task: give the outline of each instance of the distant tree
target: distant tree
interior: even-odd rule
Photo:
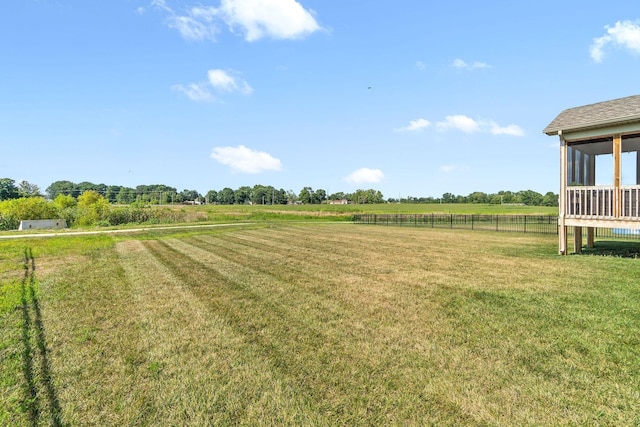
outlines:
[[[18,191],[21,197],[36,197],[41,196],[39,187],[36,185],[23,180],[18,185]]]
[[[317,204],[321,204],[325,201],[327,200],[326,190],[322,189],[318,189],[313,192],[313,198],[312,196],[313,203]]]
[[[470,203],[480,204],[484,204],[489,202],[489,198],[487,194],[483,192],[473,192],[467,196],[467,202]]]
[[[235,194],[234,190],[228,187],[226,187],[218,193],[218,203],[226,205],[230,205],[235,203]]]
[[[251,202],[254,204],[269,204],[272,197],[272,193],[271,191],[272,187],[266,187],[262,185],[255,185],[251,191]]]
[[[235,191],[235,203],[238,204],[245,204],[250,202],[251,200],[251,188],[247,186],[242,186]]]
[[[95,184],[90,182],[84,181],[84,182],[77,183],[76,188],[79,192],[78,196],[83,193],[91,190],[97,192],[98,194],[105,195],[106,191],[106,185],[104,184]]]
[[[122,187],[120,186],[115,186],[111,185],[106,187],[106,190],[104,195],[107,200],[111,203],[116,203],[118,194],[119,194]]]
[[[205,198],[205,202],[209,204],[213,204],[218,202],[218,192],[214,190],[210,190],[206,193]]]
[[[182,199],[178,195],[176,188],[160,184],[156,184],[152,185],[138,185],[135,190],[136,192],[136,200],[146,203],[159,203],[180,202]]]
[[[310,187],[305,187],[299,192],[298,197],[298,201],[305,204],[312,204],[313,202],[313,189]]]
[[[500,191],[499,190],[498,195],[500,198],[500,203],[508,204],[519,203],[520,203],[516,194],[510,191]]]
[[[57,181],[49,185],[45,191],[49,199],[53,200],[60,194],[70,195],[76,198],[80,193],[77,187],[73,182],[69,181]]]
[[[547,192],[543,197],[542,201],[542,205],[545,206],[557,207],[558,205],[558,200],[559,198],[558,194],[556,194],[552,192]]]
[[[518,198],[520,203],[524,203],[525,205],[532,206],[538,206],[542,205],[543,197],[541,194],[531,190],[525,190],[517,193]]]
[[[456,201],[456,197],[454,194],[447,192],[448,193],[444,193],[441,198],[442,203],[455,203]]]
[[[334,193],[328,196],[328,200],[341,200],[346,198],[346,196],[344,192],[336,192],[338,193]]]
[[[350,196],[350,200],[354,203],[361,204],[368,204],[383,203],[384,199],[381,192],[373,189],[363,190],[364,189],[359,189]]]
[[[136,201],[136,190],[132,188],[126,187],[121,187],[116,197],[117,203],[122,204],[130,204]]]
[[[15,184],[15,180],[8,178],[0,178],[0,201],[5,200],[14,199],[20,197],[19,191]]]
[[[298,200],[298,195],[292,190],[287,190],[286,194],[287,196],[287,203],[292,204],[296,203]]]
[[[188,190],[186,189],[179,193],[182,202],[183,201],[199,201],[202,196],[195,190]]]
[[[289,197],[288,192],[281,188],[275,192],[274,204],[286,205],[289,201]]]

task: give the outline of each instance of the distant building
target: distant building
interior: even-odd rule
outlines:
[[[344,205],[349,204],[349,201],[346,199],[339,199],[337,200],[333,200],[329,201],[329,204],[334,205]]]

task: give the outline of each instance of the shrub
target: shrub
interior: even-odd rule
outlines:
[[[17,229],[21,220],[33,220],[58,218],[58,211],[55,206],[48,202],[44,198],[38,197],[28,197],[8,200],[0,202],[0,218],[1,216],[0,225],[4,229]]]
[[[72,208],[76,206],[77,202],[75,198],[69,195],[61,194],[60,194],[54,199],[53,204],[59,209],[63,209]]]
[[[95,225],[101,221],[106,221],[110,210],[110,206],[106,198],[105,198],[93,190],[88,190],[78,197],[77,210],[77,224],[87,226]]]

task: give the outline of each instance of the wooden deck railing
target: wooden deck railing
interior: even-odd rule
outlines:
[[[614,204],[617,198],[615,186],[577,186],[567,188],[566,201],[566,218],[573,218],[598,219],[623,219],[640,220],[640,186],[627,186],[621,187],[619,191],[620,209],[619,215],[616,215],[617,210]]]

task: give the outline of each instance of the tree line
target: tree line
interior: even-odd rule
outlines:
[[[74,183],[70,181],[57,181],[48,186],[43,195],[37,186],[25,181],[18,183],[8,178],[0,178],[0,200],[4,200],[22,197],[44,196],[53,201],[60,195],[70,196],[76,199],[85,192],[92,191],[104,197],[108,203],[125,205],[135,203],[158,204],[178,204],[182,203],[203,204],[256,204],[273,205],[296,204],[321,204],[330,201],[339,201],[343,203],[365,204],[386,203],[466,203],[489,204],[522,204],[532,206],[558,206],[558,195],[550,191],[543,195],[530,189],[516,192],[500,191],[496,193],[473,192],[468,195],[457,195],[448,192],[439,197],[415,197],[411,196],[385,199],[380,191],[372,189],[359,189],[352,193],[338,192],[329,194],[323,189],[314,189],[310,187],[304,187],[298,192],[263,185],[243,186],[236,189],[225,187],[219,190],[209,190],[204,196],[195,190],[186,189],[179,191],[173,187],[161,184],[151,185],[139,185],[134,188],[130,187],[86,182]]]
[[[395,199],[391,198],[386,201],[390,203],[423,203],[427,204],[436,203],[460,203],[483,204],[505,204],[535,206],[546,206],[557,207],[559,198],[558,194],[552,192],[548,192],[543,195],[532,190],[517,191],[519,192],[505,191],[500,191],[496,193],[473,192],[466,196],[462,195],[456,195],[452,193],[444,193],[440,198],[428,197],[409,197]]]

